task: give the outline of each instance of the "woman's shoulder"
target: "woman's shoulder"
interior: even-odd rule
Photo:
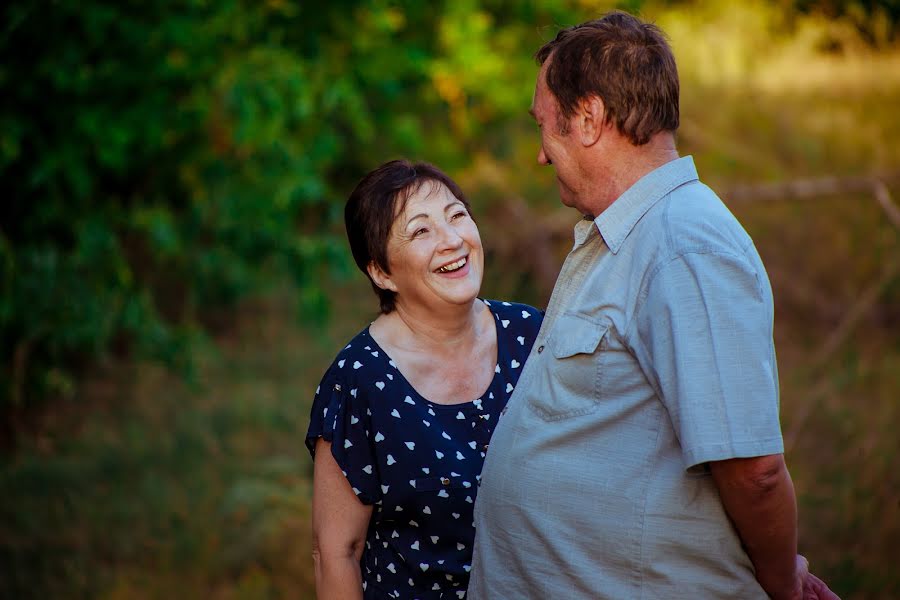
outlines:
[[[527,321],[533,318],[539,324],[543,317],[543,311],[527,304],[495,299],[485,299],[483,301],[498,318],[512,321]]]
[[[331,386],[335,384],[344,385],[349,385],[357,381],[365,380],[375,365],[381,365],[384,360],[379,349],[369,333],[369,326],[366,326],[345,344],[337,353],[332,362],[326,370],[322,378],[320,386],[324,385]]]
[[[484,300],[495,316],[498,324],[498,344],[512,349],[513,354],[517,355],[521,352],[526,356],[539,332],[543,318],[543,311],[527,304],[498,300]]]

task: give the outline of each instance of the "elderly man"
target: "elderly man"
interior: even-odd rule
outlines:
[[[531,111],[542,134],[538,163],[554,167],[562,202],[585,216],[575,227],[575,242],[556,283],[542,327],[516,389],[490,444],[476,507],[476,546],[468,598],[475,600],[516,599],[786,598],[834,597],[797,556],[797,512],[793,485],[784,461],[778,413],[778,385],[773,337],[773,298],[766,272],[751,239],[715,194],[700,182],[691,157],[679,158],[674,138],[679,122],[679,82],[674,58],[661,30],[618,11],[561,32],[535,54],[540,67]]]

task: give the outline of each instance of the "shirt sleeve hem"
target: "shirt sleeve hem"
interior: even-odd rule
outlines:
[[[344,463],[346,458],[339,455],[333,442],[333,431],[327,431],[317,433],[311,432],[307,434],[306,443],[314,460],[315,454],[314,450],[318,439],[321,438],[325,441],[331,444],[331,454],[335,461],[338,465],[358,499],[365,505],[375,505],[379,500],[379,498],[375,498],[361,489],[366,486],[360,481],[355,481],[356,475],[352,469],[348,469]]]
[[[709,445],[688,449],[684,449],[683,454],[685,465],[687,471],[694,472],[705,463],[736,458],[749,458],[784,453],[783,439],[780,435],[762,440]]]

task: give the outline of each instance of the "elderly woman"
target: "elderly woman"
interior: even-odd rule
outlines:
[[[531,306],[479,299],[484,257],[479,233],[463,191],[445,174],[431,164],[390,161],[367,175],[351,194],[345,209],[346,228],[355,262],[369,278],[380,301],[380,316],[341,349],[316,391],[306,443],[315,460],[313,504],[314,554],[318,599],[465,598],[474,537],[473,512],[481,470],[492,433],[521,372],[541,322],[542,314]]]

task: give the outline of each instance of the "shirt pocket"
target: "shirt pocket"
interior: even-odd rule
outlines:
[[[528,394],[530,406],[539,416],[548,421],[557,420],[588,414],[596,410],[601,397],[601,375],[604,341],[609,331],[609,325],[575,315],[564,315],[559,318],[546,344],[552,355],[545,358],[546,365],[534,385],[534,390]]]

